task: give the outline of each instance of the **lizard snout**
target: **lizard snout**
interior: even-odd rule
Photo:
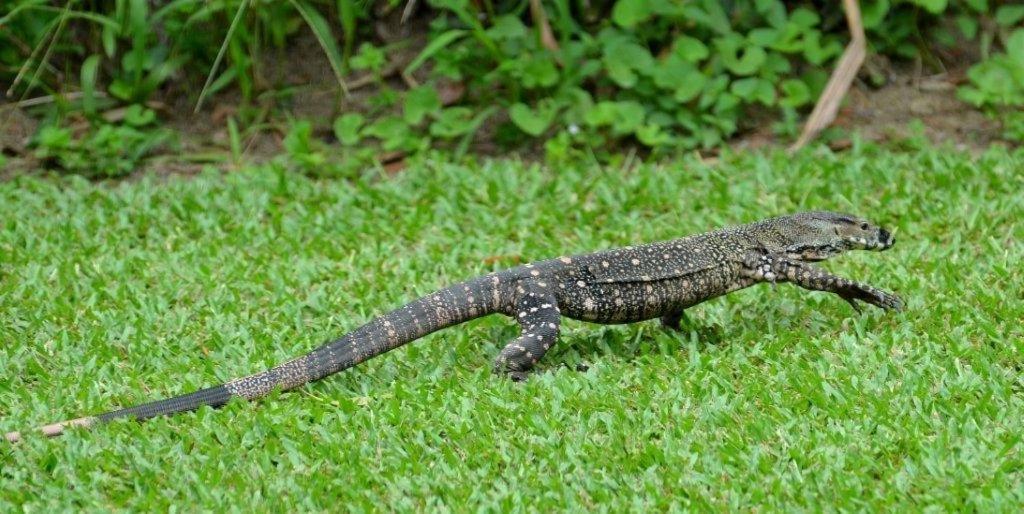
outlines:
[[[885,250],[891,248],[895,243],[895,238],[893,234],[883,228],[880,228],[878,237],[881,250]]]

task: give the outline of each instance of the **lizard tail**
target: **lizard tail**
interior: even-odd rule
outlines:
[[[302,356],[261,372],[187,394],[109,412],[91,417],[86,417],[40,427],[37,431],[47,436],[61,435],[68,427],[77,426],[89,427],[127,416],[139,420],[195,410],[204,406],[221,407],[234,398],[254,400],[265,396],[275,389],[290,390],[346,369],[438,330],[502,310],[502,297],[499,281],[492,274],[443,289],[419,299],[375,319],[332,342],[325,344]],[[6,441],[14,442],[23,438],[20,432],[5,433]]]

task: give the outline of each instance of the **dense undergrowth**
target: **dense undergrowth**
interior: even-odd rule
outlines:
[[[613,1],[498,1],[434,0],[412,6],[405,26],[415,27],[409,37],[384,36],[378,26],[400,25],[409,4],[395,0],[363,1],[178,0],[157,6],[142,0],[68,2],[17,0],[0,13],[0,78],[15,99],[57,94],[55,101],[32,111],[47,122],[33,144],[46,167],[113,177],[131,172],[156,144],[113,146],[118,139],[164,142],[156,111],[142,110],[154,120],[142,125],[109,113],[130,105],[139,110],[150,100],[189,98],[194,106],[219,93],[235,92],[242,99],[239,108],[225,120],[234,157],[253,133],[267,129],[266,104],[287,105],[287,98],[303,86],[271,71],[275,59],[309,59],[294,50],[295,40],[311,33],[329,62],[343,106],[331,125],[332,148],[300,118],[287,125],[285,147],[290,169],[320,176],[349,175],[391,155],[407,155],[438,147],[463,155],[474,138],[487,137],[499,148],[515,148],[531,141],[545,141],[547,153],[561,157],[590,152],[601,158],[622,145],[637,145],[661,155],[720,146],[725,139],[768,118],[779,135],[793,135],[801,115],[813,104],[849,36],[839,2],[617,0]],[[959,95],[980,108],[1001,112],[1010,138],[1024,137],[1024,117],[1007,107],[1024,106],[1024,6],[1014,2],[979,0],[869,0],[861,2],[871,54],[886,61],[919,62],[930,73],[981,59],[968,73]],[[373,93],[359,102],[347,101],[347,85],[357,77],[372,81]],[[78,161],[109,161],[112,154],[118,158],[106,166],[80,167]],[[884,82],[884,74],[865,70],[865,82]]]

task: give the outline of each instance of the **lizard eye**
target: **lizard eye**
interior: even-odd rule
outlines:
[[[862,223],[860,227],[863,230],[868,230],[869,226],[866,222],[864,223]]]

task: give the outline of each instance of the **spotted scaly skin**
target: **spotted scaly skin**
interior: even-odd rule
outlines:
[[[858,217],[834,212],[806,212],[662,242],[541,261],[471,279],[410,302],[305,355],[262,372],[189,394],[39,428],[40,433],[51,436],[60,434],[69,426],[88,426],[122,417],[141,419],[198,409],[202,406],[220,407],[233,398],[258,399],[275,389],[290,390],[348,368],[441,329],[497,312],[517,320],[522,334],[506,345],[497,357],[493,370],[521,380],[556,342],[562,317],[604,324],[629,323],[658,318],[668,327],[677,328],[685,308],[758,283],[792,283],[806,289],[835,293],[855,307],[858,300],[886,309],[902,309],[902,302],[896,295],[828,273],[810,264],[852,249],[886,250],[894,244],[893,234]],[[22,436],[16,432],[6,434],[7,441],[18,441]]]

